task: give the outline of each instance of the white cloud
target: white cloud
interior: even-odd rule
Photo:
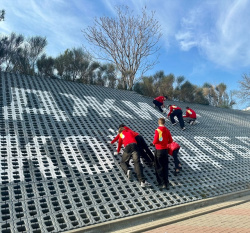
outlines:
[[[248,10],[250,7],[250,1],[244,0],[236,0],[234,1],[223,1],[223,3],[218,3],[218,1],[206,1],[192,7],[188,11],[186,15],[182,18],[180,30],[175,35],[176,39],[179,43],[181,49],[185,51],[189,50],[194,47],[197,47],[200,51],[203,54],[211,61],[221,66],[230,67],[246,66],[250,65],[250,33],[249,29],[250,15]]]
[[[187,51],[191,49],[193,47],[197,45],[197,41],[193,40],[194,34],[189,31],[185,31],[187,32],[179,33],[176,35],[176,38],[179,42],[182,50]]]

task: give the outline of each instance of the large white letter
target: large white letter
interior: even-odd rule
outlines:
[[[21,116],[25,113],[44,114],[54,115],[52,116],[58,121],[67,121],[67,115],[63,114],[65,113],[59,109],[56,103],[56,102],[50,92],[37,90],[33,90],[20,88],[11,88],[12,97],[12,101],[10,105],[11,106],[4,106],[3,109],[4,114],[4,119],[9,120],[7,119],[19,120],[23,120],[23,116]],[[28,106],[28,104],[27,93],[36,95],[37,99],[40,103],[40,107],[38,108],[32,108]],[[18,108],[18,114],[15,110],[15,108]]]
[[[109,172],[109,169],[113,169],[113,160],[112,155],[110,151],[104,143],[98,142],[96,138],[91,137],[87,136],[73,136],[65,138],[65,141],[61,142],[60,146],[61,146],[63,152],[63,156],[64,156],[69,166],[76,167],[79,172],[91,174],[98,173],[98,174],[102,172],[99,168],[98,165],[105,171],[103,172]],[[87,156],[85,159],[84,155]],[[88,148],[90,145],[90,149]],[[98,161],[97,163],[96,158]]]
[[[125,118],[133,118],[130,114],[122,110],[116,106],[115,105],[115,100],[113,99],[105,99],[103,103],[104,104],[99,103],[97,99],[95,97],[89,96],[84,96],[85,100],[83,99],[78,98],[78,97],[71,94],[61,94],[74,100],[74,107],[73,116],[86,116],[90,107],[96,111],[99,115],[101,117],[113,117],[110,113],[111,110],[117,112],[117,113]]]
[[[236,137],[236,138],[245,144],[249,145],[250,147],[250,138],[248,137]]]
[[[91,103],[92,108],[96,110],[101,117],[112,117],[111,113],[110,115],[110,110],[112,110],[116,112],[120,115],[124,117],[125,118],[133,118],[130,114],[122,110],[116,106],[115,105],[115,100],[113,99],[105,99],[103,103],[104,104],[99,103],[95,97],[87,96],[85,96],[85,97],[90,105]]]
[[[205,150],[207,151],[212,155],[225,160],[231,160],[235,159],[235,158],[231,152],[226,148],[224,147],[220,144],[208,138],[204,137],[194,137],[195,141]],[[204,142],[206,141],[213,145],[218,149],[219,149],[224,153],[222,154],[218,152],[208,145],[209,144]]]
[[[38,168],[45,178],[49,177],[56,178],[60,175],[62,177],[66,177],[65,174],[56,167],[46,153],[41,153],[41,143],[44,145],[46,144],[46,139],[52,140],[50,139],[52,138],[43,136],[39,137],[34,137],[33,140],[34,143],[30,144],[30,143],[27,144],[21,149],[18,138],[17,136],[0,136],[0,144],[2,145],[6,144],[6,154],[2,153],[0,157],[1,164],[6,162],[6,169],[0,172],[1,173],[0,180],[0,184],[4,181],[12,182],[17,180],[24,181],[23,164],[24,160],[37,161]],[[38,139],[42,142],[38,143]]]
[[[232,144],[230,144],[226,141],[231,140],[229,137],[213,137],[215,138],[219,141],[225,145],[229,148],[236,152],[238,154],[245,158],[250,158],[250,149],[244,146],[240,145]]]
[[[141,118],[148,120],[152,120],[150,113],[154,115],[158,118],[163,117],[163,115],[152,107],[146,103],[140,102],[138,102],[139,107],[138,107],[131,102],[129,101],[121,101],[125,104],[130,108]]]

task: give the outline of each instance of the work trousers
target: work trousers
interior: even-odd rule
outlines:
[[[123,153],[121,161],[121,166],[126,175],[127,174],[128,168],[127,164],[131,158],[132,157],[134,164],[134,168],[137,175],[137,177],[140,182],[144,182],[145,181],[143,177],[143,173],[140,166],[140,158],[139,151],[138,147],[136,143],[131,143],[126,146]]]
[[[161,113],[162,112],[163,112],[162,108],[160,107],[164,104],[156,100],[153,100],[153,103],[157,106]]]
[[[196,119],[197,118],[185,117],[184,120],[185,121],[188,123],[192,122],[190,121],[195,121]]]
[[[164,150],[155,150],[155,172],[158,184],[161,185],[166,185],[169,183],[168,178],[168,150],[166,149],[162,149]]]
[[[176,122],[174,118],[175,116],[177,117],[180,124],[180,127],[183,128],[184,128],[184,122],[182,112],[182,110],[178,109],[176,110],[174,110],[170,115],[170,119],[173,125],[175,122]]]
[[[148,147],[144,139],[141,135],[138,135],[134,138],[136,139],[138,148],[139,148],[141,157],[143,157],[147,163],[148,161],[149,163],[154,161],[154,156],[150,149]]]
[[[180,162],[178,158],[178,156],[179,148],[175,150],[174,150],[172,155],[174,160],[175,168],[175,169],[179,169],[179,166]]]

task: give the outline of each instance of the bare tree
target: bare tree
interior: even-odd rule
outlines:
[[[148,14],[145,6],[140,15],[134,15],[132,11],[126,6],[116,7],[117,18],[113,18],[105,16],[94,19],[94,25],[86,28],[83,32],[87,41],[100,49],[101,53],[98,54],[100,59],[106,60],[115,64],[122,76],[123,89],[127,86],[132,89],[136,73],[140,70],[142,74],[153,67],[157,63],[158,56],[150,61],[149,56],[155,54],[159,49],[157,44],[161,36],[159,22],[154,17],[154,12]]]
[[[0,21],[4,21],[5,17],[5,10],[1,10],[0,13]]]
[[[242,79],[243,80],[239,81],[240,85],[240,89],[237,93],[237,96],[244,102],[250,101],[250,76],[246,74],[244,74],[242,75]]]

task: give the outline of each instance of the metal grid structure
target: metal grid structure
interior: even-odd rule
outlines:
[[[167,121],[167,125],[175,139],[182,146],[179,155],[184,169],[179,176],[173,176],[173,161],[170,157],[170,172],[169,177],[171,185],[169,190],[158,190],[153,168],[149,167],[143,163],[145,177],[151,186],[146,188],[141,187],[136,179],[129,181],[122,171],[119,165],[121,155],[112,156],[116,148],[106,142],[116,135],[118,124],[124,123],[135,131],[139,132],[149,144],[152,140],[158,117],[162,116],[152,105],[152,99],[143,97],[133,92],[88,85],[47,78],[35,77],[5,73],[0,73],[0,219],[0,233],[19,232],[60,232],[134,215],[210,197],[245,189],[249,187],[250,174],[250,113],[193,104],[188,105],[198,113],[199,124],[194,126],[186,125],[186,131],[182,131],[178,125],[173,126]],[[175,104],[185,109],[186,103],[176,103]]]

